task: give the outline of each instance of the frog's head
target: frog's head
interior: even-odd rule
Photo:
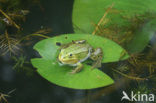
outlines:
[[[75,54],[70,52],[66,52],[65,50],[61,50],[60,55],[59,53],[58,60],[63,64],[75,64],[79,61],[78,60]]]

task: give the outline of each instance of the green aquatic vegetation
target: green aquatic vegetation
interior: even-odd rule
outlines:
[[[137,30],[134,34],[135,34],[129,43],[127,43],[126,47],[129,52],[132,53],[138,53],[144,50],[144,49],[148,44],[149,42],[153,37],[155,33],[156,29],[156,19],[152,19],[154,20],[151,20],[146,23]],[[135,48],[134,46],[135,44]]]
[[[42,29],[35,32],[31,34],[29,34],[21,38],[18,42],[23,42],[21,41],[29,39],[29,41],[31,37],[38,37],[47,38],[51,38],[49,36],[43,35],[48,33],[51,32],[51,29],[47,28],[44,29]]]
[[[121,60],[127,59],[130,56],[126,53],[122,58],[120,57],[123,51],[125,51],[124,49],[114,42],[108,39],[93,35],[85,34],[67,34],[65,35],[57,36],[52,38],[46,39],[41,41],[34,46],[34,49],[38,51],[42,58],[36,58],[31,60],[32,63],[34,67],[36,67],[38,73],[49,81],[58,85],[71,88],[80,89],[89,89],[101,87],[109,85],[113,83],[114,81],[107,75],[100,70],[96,68],[95,67],[92,71],[91,68],[91,66],[85,63],[84,64],[84,69],[78,73],[74,74],[72,74],[68,73],[72,70],[72,67],[68,66],[61,66],[58,64],[57,57],[59,53],[59,48],[61,48],[55,44],[58,43],[65,44],[70,42],[73,40],[86,40],[93,48],[100,47],[103,51],[103,56],[102,63],[115,62]]]
[[[111,70],[116,71],[114,72],[118,73],[123,76],[129,79],[134,80],[140,81],[147,80],[147,78],[143,78],[134,76],[134,74],[132,74],[128,75],[121,72],[117,70],[113,69]]]
[[[104,56],[102,62],[106,64],[112,62],[117,62],[113,63],[106,68],[102,66],[102,70],[107,69],[112,70],[114,74],[119,75],[113,78],[115,80],[119,78],[119,76],[129,80],[137,81],[143,81],[151,79],[154,75],[155,71],[156,62],[150,58],[154,57],[153,53],[144,55],[140,55],[140,53],[138,52],[142,52],[149,42],[153,35],[156,30],[155,18],[156,16],[154,12],[156,11],[155,4],[154,0],[143,0],[145,1],[137,0],[134,1],[130,0],[117,0],[119,1],[112,0],[108,1],[104,0],[95,1],[91,0],[86,1],[82,0],[75,0],[74,4],[73,13],[73,19],[74,29],[75,33],[86,33],[82,36],[74,34],[65,37],[61,36],[51,38],[49,36],[43,35],[51,31],[41,30],[34,33],[25,35],[19,32],[23,32],[20,26],[25,19],[25,15],[29,13],[29,11],[24,9],[19,9],[21,4],[21,0],[14,0],[5,2],[5,0],[1,0],[2,4],[6,3],[5,5],[1,5],[0,12],[0,29],[2,26],[3,32],[0,36],[0,46],[1,54],[5,55],[9,52],[13,54],[17,54],[17,51],[21,49],[19,45],[25,46],[31,46],[32,37],[50,38],[42,41],[41,41],[34,46],[34,49],[38,51],[43,58],[38,58],[32,59],[32,63],[34,67],[36,67],[39,74],[49,81],[55,84],[66,87],[80,89],[88,89],[106,86],[112,84],[114,81],[107,75],[100,70],[96,69],[90,70],[91,66],[84,62],[84,68],[81,72],[74,75],[68,75],[68,73],[73,68],[69,66],[59,66],[57,60],[57,56],[59,51],[56,42],[64,43],[68,43],[75,39],[87,39],[88,42],[96,48],[102,45]],[[21,56],[17,58],[12,59],[15,61],[14,69],[18,71],[24,71],[29,75],[32,73],[33,69],[29,66],[25,56]],[[7,32],[7,25],[14,27],[18,29],[16,33],[12,35]],[[133,53],[129,56],[132,57],[126,61],[125,65],[120,65],[119,67],[115,64],[118,64],[120,60],[124,60],[129,57],[127,54],[127,49],[129,53]],[[38,2],[38,0],[34,0],[31,2]],[[103,36],[104,38],[99,37],[95,35]],[[137,52],[139,55],[132,55]],[[90,36],[86,35],[90,33]],[[24,52],[20,52],[21,55]],[[115,41],[116,43],[112,42]],[[119,45],[115,44],[118,43]],[[119,47],[122,46],[123,48]],[[125,48],[126,50],[122,49]]]
[[[23,28],[21,27],[22,23],[26,21],[26,15],[28,15],[30,11],[27,9],[31,6],[36,5],[40,6],[40,1],[38,0],[24,0],[26,1],[20,0],[1,0],[0,3],[0,28],[1,26],[5,28],[2,29],[4,32],[7,28],[4,27],[11,26],[16,28],[19,33],[20,30],[21,32]]]
[[[31,65],[26,58],[25,54],[23,52],[23,48],[27,46],[31,46],[32,40],[34,40],[35,39],[31,37],[49,38],[47,37],[49,36],[43,35],[52,31],[48,28],[44,28],[33,33],[32,34],[23,32],[25,28],[22,28],[23,22],[26,22],[26,15],[28,15],[29,14],[28,5],[30,6],[30,4],[33,5],[37,4],[37,6],[39,2],[37,3],[38,0],[29,1],[29,0],[24,3],[23,2],[22,0],[3,0],[5,1],[0,1],[0,56],[6,56],[8,53],[14,63],[13,69],[17,71],[15,72],[27,74],[25,75],[30,76],[34,73],[34,70]],[[23,3],[26,6],[22,6]],[[8,28],[12,28],[11,30]]]
[[[133,46],[134,44],[135,43],[142,44],[142,45],[135,48],[139,49],[135,51],[142,51],[142,50],[147,43],[150,38],[152,38],[153,33],[150,33],[155,31],[155,29],[154,29],[156,25],[155,24],[155,20],[156,14],[154,13],[146,13],[141,15],[137,14],[131,17],[123,16],[122,18],[130,25],[127,25],[119,26],[117,23],[109,26],[105,25],[100,25],[98,26],[98,30],[96,31],[96,35],[98,35],[103,36],[112,40],[116,42],[126,48],[130,48],[129,44],[130,45]],[[138,40],[141,41],[141,40],[143,41],[144,39],[144,42],[135,42]],[[131,47],[131,49],[129,50],[136,49]],[[108,12],[107,14],[109,15]],[[148,21],[151,20],[150,22]],[[147,38],[148,40],[145,39]],[[136,38],[137,40],[135,40]]]
[[[85,0],[75,0],[73,10],[73,16],[72,14],[73,24],[76,25],[79,29],[76,28],[74,29],[76,33],[85,33],[83,32],[81,31],[87,31],[85,32],[90,33],[92,33],[93,32],[95,28],[93,24],[98,24],[99,21],[103,16],[107,10],[108,7],[113,4],[112,8],[114,13],[109,13],[107,16],[107,17],[109,20],[109,24],[118,24],[118,26],[125,25],[129,25],[123,18],[123,16],[132,17],[137,14],[138,15],[144,14],[144,13],[152,11],[152,12],[156,11],[155,6],[156,2],[153,0],[143,0],[145,1],[139,0],[132,1],[130,0],[117,0],[119,1],[113,0],[108,0],[110,1],[104,0],[99,0],[98,2],[93,0],[83,1]],[[148,10],[146,9],[149,8]]]
[[[8,103],[8,100],[5,98],[10,96],[9,95],[1,93],[0,94],[0,102],[1,102],[5,101],[3,102]]]
[[[9,17],[8,14],[7,14],[2,10],[0,8],[0,13],[5,17],[1,17],[2,20],[6,25],[10,25],[16,27],[19,31],[20,27],[10,16],[14,15],[14,19],[15,18],[19,17],[15,15],[18,15],[13,13],[12,14],[11,13]],[[23,16],[23,18],[24,18],[24,17]]]
[[[31,67],[30,63],[27,59],[26,56],[20,55],[22,56],[15,57],[17,56],[12,56],[12,61],[13,59],[14,63],[13,69],[17,71],[15,72],[22,73],[23,73],[27,75],[28,76],[32,76],[35,70]]]
[[[91,33],[102,36],[106,37],[113,40],[124,47],[129,53],[137,53],[142,51],[147,45],[149,41],[152,37],[155,31],[156,31],[155,26],[156,28],[155,21],[155,17],[156,17],[155,13],[156,9],[154,8],[156,3],[154,0],[143,0],[145,1],[139,0],[134,0],[136,1],[128,0],[117,0],[119,1],[113,0],[108,1],[106,0],[99,0],[98,2],[91,0],[87,1],[81,0],[75,0],[73,10],[72,21],[73,19],[74,31],[77,33]],[[145,8],[149,8],[148,10]]]
[[[42,29],[35,32],[31,34],[29,34],[23,37],[17,38],[15,37],[17,36],[12,36],[11,38],[6,30],[5,33],[6,34],[0,35],[0,56],[3,56],[7,54],[8,52],[11,56],[11,54],[16,55],[20,52],[22,52],[22,50],[21,45],[25,45],[27,42],[28,44],[31,37],[36,37],[49,38],[49,37],[45,35],[43,35],[48,33],[52,30],[47,28],[46,29]],[[26,41],[24,44],[23,41]],[[15,34],[18,35],[20,34]]]
[[[14,9],[12,8],[10,11],[9,5],[13,5],[11,4],[10,4],[6,1],[2,2],[3,6],[1,6],[0,11],[0,25],[1,23],[0,28],[1,28],[0,43],[0,56],[3,56],[7,54],[8,53],[13,54],[15,55],[19,53],[19,51],[21,51],[19,39],[18,37],[22,34],[18,33],[21,32],[21,28],[17,22],[18,21],[21,19],[24,19],[26,14],[22,13],[20,13],[21,11],[25,12],[25,10],[21,10],[18,8],[19,7],[13,7],[16,8],[16,9]],[[14,28],[16,32],[11,35],[9,34],[10,30],[8,30],[8,28],[9,26]],[[7,9],[5,8],[6,4],[8,8]],[[17,3],[17,4],[19,3],[15,2],[13,3]],[[20,21],[20,23],[22,22],[24,21]],[[17,8],[19,9],[17,10]]]
[[[0,102],[2,103],[5,102],[3,103],[8,103],[8,102],[7,98],[11,96],[9,95],[17,89],[14,89],[10,91],[6,94],[0,92]]]
[[[19,67],[23,67],[23,65],[25,62],[26,57],[22,56],[19,57],[19,59],[14,56],[12,57],[16,62],[16,63],[13,68],[15,69],[15,68]]]
[[[9,37],[8,33],[6,30],[4,35],[0,35],[0,55],[2,56],[8,53],[9,51],[10,55],[12,52],[13,54],[17,54],[17,53],[20,49],[19,45],[20,45],[17,39],[13,38],[14,37]]]
[[[115,73],[113,73],[114,77],[116,78],[120,78],[117,74],[121,75],[121,76],[137,82],[139,83],[141,81],[145,81],[143,82],[150,81],[154,82],[156,81],[152,79],[155,77],[155,70],[156,62],[154,58],[155,58],[154,56],[155,54],[153,50],[151,49],[150,48],[148,53],[147,51],[145,56],[145,54],[138,53],[140,54],[135,54],[131,55],[131,56],[124,65],[122,65],[115,69],[112,69]],[[154,88],[154,85],[151,85],[152,88]],[[114,68],[116,65],[113,67],[111,68]]]
[[[134,88],[134,92],[137,92],[135,93],[140,92],[140,94],[148,94],[152,92],[150,89],[150,87],[147,87],[149,86],[145,83],[141,85],[139,84],[135,85],[138,87]]]

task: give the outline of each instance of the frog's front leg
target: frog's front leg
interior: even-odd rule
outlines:
[[[97,67],[101,67],[101,63],[103,56],[103,52],[101,48],[97,48],[94,50],[93,51],[90,57],[94,62],[92,66],[92,69]]]
[[[74,74],[78,72],[83,68],[83,64],[79,63],[78,63],[76,68],[73,70],[71,70],[73,71],[69,73]]]

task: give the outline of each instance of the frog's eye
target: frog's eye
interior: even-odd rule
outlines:
[[[69,56],[72,56],[72,54],[69,54]]]

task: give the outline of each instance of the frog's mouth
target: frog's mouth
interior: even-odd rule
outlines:
[[[62,65],[60,66],[65,65],[76,66],[78,61],[74,60],[76,59],[68,60],[64,60],[60,61],[58,57],[57,61],[58,60],[59,65]]]
[[[58,62],[60,66],[65,65],[76,66],[78,64],[76,63],[71,63],[61,62],[59,59]]]
[[[61,61],[58,60],[58,63],[60,66],[64,65]]]
[[[65,64],[75,64],[79,61],[76,59],[72,59],[68,60],[65,60],[59,61],[60,63]]]
[[[62,64],[70,64],[68,65],[73,64],[75,64],[79,61],[77,59],[73,57],[69,59],[65,59],[61,54],[58,56],[58,61]]]

